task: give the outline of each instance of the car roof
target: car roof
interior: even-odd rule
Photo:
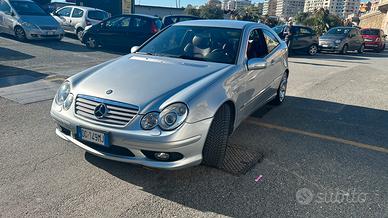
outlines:
[[[165,16],[165,18],[170,17],[188,17],[195,18],[199,18],[201,17],[191,15],[179,14],[175,15],[169,15]]]
[[[104,10],[96,8],[83,6],[70,5],[68,6],[63,6],[66,7],[70,7],[77,8],[85,10],[91,10],[104,11]]]
[[[243,29],[245,26],[255,24],[259,25],[264,26],[263,24],[259,24],[252,22],[247,21],[227,20],[194,20],[190,21],[185,21],[174,24],[174,26],[194,26],[213,27],[230,28],[239,29]]]
[[[7,0],[10,2],[22,1],[27,2],[35,2],[32,0]]]

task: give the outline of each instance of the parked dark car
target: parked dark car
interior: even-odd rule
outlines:
[[[308,27],[302,26],[298,26],[294,25],[296,26],[292,26],[291,30],[290,43],[290,48],[291,52],[294,51],[301,51],[306,52],[310,55],[314,55],[317,54],[318,50],[318,36],[314,31],[314,30]],[[280,38],[284,40],[285,37],[283,33],[286,26],[284,25],[280,25],[282,26],[277,26],[272,29],[278,34]]]
[[[202,18],[194,16],[184,15],[168,15],[170,16],[165,16],[162,21],[164,27],[180,22],[184,21],[197,20],[202,19]]]
[[[322,35],[319,39],[319,49],[322,51],[335,52],[345,54],[349,51],[353,51],[357,50],[358,53],[363,53],[365,48],[364,40],[358,27],[336,27],[330,29],[326,34]]]
[[[377,52],[380,52],[384,50],[385,48],[385,41],[387,36],[388,35],[384,34],[383,30],[379,29],[371,28],[361,29],[361,34],[364,39],[365,43],[365,49],[371,49]]]
[[[133,14],[135,15],[122,15],[113,17],[103,21],[101,23],[85,28],[84,34],[82,38],[82,42],[89,48],[106,47],[124,47],[129,49],[136,45],[141,45],[148,39],[156,33],[161,30],[162,26],[162,21],[158,18],[153,16],[143,15]]]

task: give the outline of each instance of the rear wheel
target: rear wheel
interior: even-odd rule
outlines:
[[[231,108],[225,103],[217,112],[214,117],[207,136],[203,150],[202,155],[203,153],[203,159],[202,164],[213,167],[220,168],[222,167],[225,156],[228,141],[229,137],[231,118]]]
[[[308,54],[312,56],[316,55],[318,52],[318,46],[315,44],[311,45],[308,49]]]
[[[341,52],[341,54],[347,54],[348,52],[348,46],[349,45],[345,44],[342,49]]]
[[[357,50],[359,54],[360,54],[364,53],[365,47],[365,46],[363,43],[358,50]]]
[[[23,28],[19,26],[16,26],[14,30],[16,38],[20,41],[24,42],[27,41],[26,33],[25,32]]]
[[[95,49],[98,48],[99,45],[96,39],[92,36],[87,36],[86,40],[85,41],[86,46],[91,49]]]
[[[277,91],[277,96],[275,98],[271,103],[275,105],[279,105],[283,103],[286,97],[287,86],[288,82],[288,74],[286,73],[285,72],[280,83],[279,87]]]

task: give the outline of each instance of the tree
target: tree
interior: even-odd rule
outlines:
[[[338,26],[343,26],[345,21],[336,15],[332,14],[327,10],[322,8],[318,9],[311,13],[312,12],[302,12],[298,14],[295,18],[296,23],[312,27],[316,33],[320,35],[328,31],[330,28]]]
[[[191,15],[200,17],[198,16],[200,16],[200,12],[199,9],[198,9],[194,7],[190,4],[186,7],[185,12],[185,13]]]
[[[190,15],[197,16],[206,19],[223,19],[224,17],[224,12],[221,8],[214,5],[213,5],[205,4],[207,5],[200,6],[198,9],[192,6],[193,5],[188,5],[185,10],[185,14],[186,13]]]
[[[224,11],[219,7],[213,5],[205,4],[207,5],[200,6],[199,11],[200,9],[200,17],[206,19],[223,19],[224,17]]]

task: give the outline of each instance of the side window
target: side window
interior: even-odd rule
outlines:
[[[300,28],[300,35],[312,35],[313,34],[311,30],[307,28]]]
[[[132,30],[139,31],[143,32],[147,30],[150,30],[151,22],[150,23],[149,19],[145,19],[140,17],[133,17],[131,18],[130,29]]]
[[[75,18],[79,18],[83,17],[84,11],[80,9],[76,8],[75,7],[72,13],[72,17]]]
[[[66,8],[60,9],[57,13],[59,16],[64,17],[70,17],[70,16],[72,9],[73,8],[68,7]]]
[[[257,58],[261,58],[265,57],[268,53],[268,50],[265,42],[265,38],[262,30],[260,29],[256,29],[252,31],[251,32],[249,36],[247,50],[247,56],[248,60],[250,59]]]
[[[268,53],[271,53],[275,48],[279,46],[280,43],[276,37],[270,32],[266,30],[263,30],[264,35],[266,44],[267,45]]]
[[[0,0],[0,11],[4,12],[5,13],[9,13],[11,12],[11,8],[8,4],[8,3],[2,0]]]
[[[131,18],[129,17],[116,17],[111,19],[110,19],[105,22],[105,27],[108,29],[127,29],[129,27]]]

